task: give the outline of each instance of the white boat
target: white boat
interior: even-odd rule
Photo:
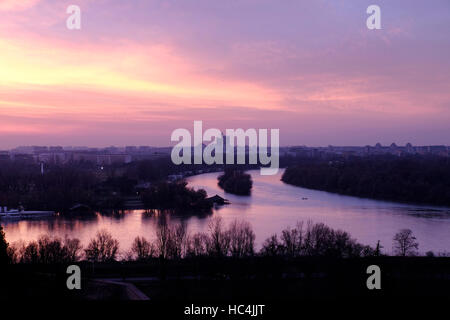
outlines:
[[[53,211],[26,211],[21,208],[22,209],[9,209],[9,210],[5,207],[0,207],[0,218],[23,218],[38,217],[51,216],[55,214],[55,212]]]

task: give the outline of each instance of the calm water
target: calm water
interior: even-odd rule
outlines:
[[[235,219],[244,219],[251,223],[256,234],[256,241],[258,246],[271,234],[278,233],[287,226],[294,226],[297,221],[305,221],[323,222],[331,227],[345,230],[360,242],[374,246],[379,239],[385,251],[391,252],[393,235],[400,229],[407,228],[412,230],[420,244],[419,251],[424,252],[431,250],[435,252],[450,251],[450,208],[410,205],[356,198],[300,188],[287,185],[280,181],[281,172],[275,176],[260,176],[258,171],[251,171],[254,184],[251,197],[242,197],[224,193],[217,185],[217,177],[219,173],[210,173],[191,177],[188,184],[195,188],[204,188],[211,195],[218,194],[230,200],[231,204],[214,211],[212,215],[204,217],[171,217],[172,221],[185,221],[190,232],[206,231],[209,219],[214,216],[222,216],[226,224]],[[145,214],[142,210],[132,210],[119,215],[109,216],[100,215],[87,219],[70,219],[59,217],[36,220],[12,221],[2,221],[8,242],[35,240],[43,233],[61,237],[77,237],[85,244],[102,228],[109,230],[120,242],[122,251],[128,250],[133,239],[138,235],[153,239],[159,217]]]

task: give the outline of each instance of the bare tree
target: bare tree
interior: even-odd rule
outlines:
[[[230,240],[229,233],[224,230],[223,225],[222,219],[220,217],[216,217],[209,222],[209,236],[207,250],[209,255],[219,257],[227,256],[229,249],[230,244]]]
[[[141,261],[146,260],[147,260],[155,255],[156,249],[154,245],[143,237],[142,237],[137,236],[134,240],[131,250],[132,254],[136,257],[136,259]]]
[[[64,241],[56,237],[50,237],[46,235],[42,235],[37,241],[32,241],[27,244],[25,242],[21,241],[14,243],[14,245],[10,247],[10,253],[12,261],[16,263],[33,263],[54,264],[74,262],[79,261],[82,256],[82,247],[79,239],[75,239],[65,238]]]
[[[308,219],[306,229],[304,232],[303,239],[303,246],[302,253],[305,255],[312,255],[314,254],[313,250],[315,245],[314,242],[314,238],[312,230],[314,225],[312,221]]]
[[[233,257],[243,257],[250,256],[254,254],[254,245],[255,235],[251,227],[250,223],[243,221],[238,221],[236,220],[231,223],[228,233],[229,234],[230,248],[230,252]]]
[[[179,259],[185,256],[187,249],[188,240],[187,229],[186,224],[182,223],[178,223],[180,224],[172,225],[169,229],[169,256],[175,259]]]
[[[303,222],[297,222],[296,227],[292,229],[288,228],[282,231],[281,237],[282,247],[285,255],[294,257],[300,255],[303,248],[304,235],[303,226]]]
[[[65,238],[64,243],[64,247],[66,256],[66,260],[69,262],[74,262],[79,261],[82,257],[82,246],[79,239],[75,238],[71,239],[69,238]]]
[[[273,234],[273,235],[266,239],[261,248],[260,253],[264,256],[270,256],[274,257],[283,254],[282,245],[279,243],[277,234]]]
[[[9,245],[5,238],[5,234],[3,230],[3,228],[0,224],[0,265],[2,264],[6,264],[8,263],[10,259],[9,258],[10,254],[8,254],[8,251]]]
[[[193,257],[203,256],[207,254],[208,238],[207,234],[201,233],[197,233],[190,237],[189,236],[188,242],[187,255]]]
[[[20,257],[18,249],[18,247],[14,244],[10,245],[9,245],[7,249],[7,253],[9,260],[10,263],[15,264],[20,262]]]
[[[27,246],[23,245],[23,246],[20,250],[20,262],[25,263],[38,263],[39,261],[39,247],[37,242],[36,241],[32,241]]]
[[[39,257],[40,263],[51,264],[61,262],[64,260],[65,252],[61,240],[57,238],[53,238],[53,239],[46,235],[44,235],[38,238],[38,247]]]
[[[112,235],[108,231],[104,230],[100,230],[94,239],[92,239],[88,246],[85,250],[86,258],[91,261],[102,262],[111,261],[115,260],[119,249],[119,242],[115,239],[113,239]]]
[[[316,224],[311,221],[308,221],[305,229],[302,222],[298,222],[295,228],[287,228],[283,230],[279,241],[276,234],[266,239],[260,252],[262,255],[271,256],[282,255],[290,257],[303,256],[322,256],[349,257],[370,256],[374,255],[374,250],[369,246],[365,246],[358,243],[346,232],[341,230],[335,230],[321,223]]]
[[[166,221],[162,222],[164,223],[158,224],[156,234],[156,247],[157,253],[159,257],[165,259],[169,258],[170,252],[170,229]]]
[[[393,240],[394,252],[398,255],[403,256],[407,256],[416,255],[419,245],[417,241],[416,243],[416,237],[415,237],[410,229],[402,229],[394,236]]]
[[[384,247],[380,244],[380,240],[378,240],[377,243],[376,247],[374,251],[374,255],[376,256],[380,256],[382,254],[381,251],[381,249]]]

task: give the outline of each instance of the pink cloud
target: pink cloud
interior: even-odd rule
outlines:
[[[36,3],[40,1],[41,0],[0,0],[0,11],[19,11],[27,9],[33,7]]]
[[[382,32],[368,32],[364,23],[365,4],[329,1],[305,2],[297,1],[282,5],[270,0],[229,2],[202,0],[187,2],[137,0],[128,2],[111,0],[77,2],[83,9],[83,29],[79,32],[69,32],[65,27],[67,1],[51,0],[32,1],[28,0],[0,0],[0,10],[12,11],[0,19],[0,120],[9,126],[2,128],[9,146],[19,139],[42,139],[42,144],[78,138],[94,143],[111,144],[119,140],[128,143],[143,143],[150,137],[162,145],[167,144],[171,129],[190,126],[193,120],[209,120],[214,127],[280,127],[287,143],[303,142],[319,144],[357,142],[361,144],[382,141],[376,137],[388,135],[387,142],[392,142],[395,136],[412,142],[428,135],[431,144],[449,138],[449,127],[443,120],[450,116],[450,66],[448,58],[450,50],[449,33],[435,31],[445,29],[449,24],[441,5],[435,9],[415,1],[410,13],[390,2]],[[424,10],[423,20],[410,18]]]

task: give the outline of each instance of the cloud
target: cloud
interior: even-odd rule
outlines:
[[[10,146],[23,138],[20,132],[40,131],[43,145],[48,138],[56,143],[64,132],[69,137],[79,133],[79,145],[84,138],[93,143],[133,143],[134,139],[143,143],[150,137],[162,145],[166,144],[172,128],[189,126],[193,120],[211,121],[211,127],[280,127],[289,144],[303,139],[304,143],[329,144],[347,143],[390,142],[402,135],[413,143],[420,140],[418,128],[425,132],[429,128],[429,144],[448,139],[450,127],[442,122],[450,116],[450,34],[436,31],[448,29],[448,1],[431,6],[416,0],[407,8],[393,2],[383,3],[383,30],[374,32],[365,27],[366,0],[354,3],[323,0],[310,2],[289,1],[282,5],[272,0],[211,1],[201,0],[183,2],[138,0],[132,1],[101,0],[97,1],[77,0],[83,11],[83,29],[79,32],[68,31],[65,26],[67,1],[53,0],[14,0],[0,1],[0,10],[12,11],[0,19],[0,119],[9,124],[3,130]],[[27,135],[37,143],[38,136]],[[87,135],[95,136],[97,140],[93,141]]]
[[[0,11],[18,11],[25,10],[32,7],[41,0],[0,0]]]

